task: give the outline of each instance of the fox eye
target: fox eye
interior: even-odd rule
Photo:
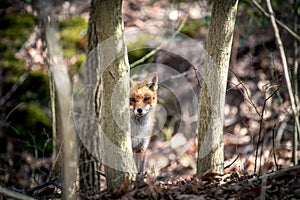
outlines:
[[[145,97],[144,100],[144,102],[146,102],[150,100],[150,98],[149,97]]]
[[[130,102],[135,102],[135,98],[130,98]]]

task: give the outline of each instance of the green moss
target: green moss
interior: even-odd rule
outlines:
[[[75,57],[77,61],[73,64],[69,66],[69,73],[71,77],[77,72],[82,63],[85,59],[85,49],[87,38],[87,29],[88,25],[86,20],[80,16],[76,16],[58,22],[58,26],[60,31],[60,37],[64,55],[64,57],[68,59],[71,58]]]
[[[25,39],[26,39],[30,32],[32,30],[36,23],[36,17],[30,14],[27,14],[19,16],[19,15],[13,13],[11,14],[7,14],[2,18],[0,18],[0,26],[1,30],[0,35],[1,40],[0,41],[0,49],[6,50],[7,49],[11,49],[15,50],[20,48],[23,44]],[[6,49],[4,48],[7,47]]]
[[[18,81],[20,76],[24,73],[25,69],[24,68],[24,61],[16,59],[15,55],[20,49],[28,38],[28,36],[33,29],[35,25],[36,18],[33,15],[27,14],[19,16],[13,13],[11,14],[7,14],[0,18],[0,29],[1,27],[0,36],[0,62],[2,70],[2,75],[4,79],[2,87],[4,93],[8,91],[12,85]]]
[[[23,88],[18,89],[23,91],[17,94],[17,102],[12,101],[14,107],[9,109],[13,111],[8,119],[10,123],[10,129],[7,130],[7,134],[12,138],[15,138],[19,141],[14,144],[16,151],[26,151],[33,152],[38,149],[38,156],[50,155],[51,149],[49,145],[45,148],[45,144],[51,137],[51,120],[48,115],[49,113],[49,100],[47,97],[48,95],[40,91],[46,91],[40,89],[48,85],[44,84],[39,86],[33,86],[33,88],[28,88],[28,90],[22,90]],[[33,84],[38,84],[38,82],[32,82],[30,77],[24,85]],[[38,89],[37,92],[33,90]]]
[[[83,62],[84,62],[86,58],[86,54],[81,54],[78,58],[76,62],[76,63],[77,66],[81,66]]]
[[[66,58],[70,58],[80,51],[84,51],[85,44],[86,38],[87,23],[86,20],[79,16],[76,16],[69,19],[63,20],[58,23],[59,28],[61,32],[61,37],[62,45],[64,52],[64,54]]]
[[[141,58],[148,53],[148,52],[152,50],[149,48],[147,48],[147,42],[151,40],[152,36],[148,35],[143,35],[139,37],[135,40],[135,42],[128,43],[127,46],[129,62],[132,63]]]
[[[47,100],[50,98],[49,95],[49,86],[48,88],[49,83],[49,79],[47,75],[44,72],[37,70],[30,74],[27,80],[23,85],[24,89],[27,88],[27,92],[30,92],[34,95],[28,96],[26,96],[27,100],[28,101],[32,101],[41,100],[41,98],[46,98]]]
[[[20,34],[24,35],[24,33],[27,33],[28,28],[33,27],[35,26],[36,22],[36,17],[31,14],[26,14],[19,16],[18,14],[14,13],[9,13],[5,15],[4,16],[4,17],[0,19],[1,23],[0,28],[4,29],[6,30],[0,33],[2,36],[3,34],[7,36],[10,35],[20,35]],[[15,30],[17,30],[17,32],[12,32]]]
[[[38,149],[41,155],[46,152],[50,153],[49,145],[45,146],[46,141],[51,140],[51,128],[49,88],[49,82],[47,74],[39,69],[30,73],[26,79],[17,89],[8,100],[4,107],[0,108],[0,112],[5,116],[10,115],[7,121],[9,125],[6,131],[11,138],[15,138],[18,142],[14,143],[15,150],[20,151],[29,150],[30,152]],[[10,90],[12,86],[18,82],[20,78],[25,73],[25,64],[23,60],[16,59],[15,55],[25,43],[36,24],[36,18],[31,15],[26,15],[18,16],[14,14],[10,14],[3,16],[0,20],[0,61],[2,72],[2,79],[1,81],[2,93],[5,94]],[[59,23],[60,32],[58,36],[61,40],[63,49],[66,57],[69,58],[74,56],[78,59],[70,68],[70,72],[74,74],[85,59],[84,47],[85,47],[87,23],[82,17],[74,17],[73,18],[64,20]]]
[[[10,118],[11,122],[10,127],[8,133],[12,138],[16,138],[17,142],[15,142],[14,146],[16,151],[21,151],[34,152],[37,150],[39,156],[43,156],[51,154],[51,148],[50,144],[46,145],[50,137],[51,139],[50,132],[51,122],[45,111],[38,102],[30,102],[26,103],[20,104],[19,108],[14,111]]]
[[[208,28],[209,20],[211,19],[208,17],[204,17],[206,18],[198,19],[191,19],[187,20],[187,21],[184,27],[181,32],[182,33],[192,37],[194,37],[199,33],[199,29],[205,27],[203,28]]]
[[[28,117],[26,119],[27,123],[26,124],[31,127],[33,127],[39,124],[44,125],[42,126],[50,127],[50,121],[43,109],[41,109],[40,105],[33,103],[26,105],[27,115]]]
[[[76,55],[76,51],[75,47],[73,48],[68,48],[64,49],[64,57],[69,58],[70,58],[75,55]]]
[[[46,149],[50,153],[49,145],[45,148],[45,143],[51,137],[47,134],[51,133],[51,121],[49,115],[49,95],[48,76],[42,71],[38,70],[31,72],[22,84],[18,85],[17,89],[11,94],[5,105],[0,108],[0,113],[6,118],[1,120],[5,120],[9,125],[5,127],[6,134],[16,141],[13,148],[17,151],[33,151],[36,149],[40,149],[44,155]],[[25,43],[36,25],[36,17],[29,14],[19,16],[13,13],[11,14],[6,14],[0,18],[0,66],[2,70],[1,83],[2,94],[4,95],[11,90],[12,86],[17,83],[25,72],[25,61],[16,59],[15,55]]]
[[[0,29],[1,27],[0,36],[0,48],[1,66],[4,70],[4,76],[8,71],[12,71],[11,72],[12,77],[7,78],[7,80],[12,81],[16,81],[18,76],[24,72],[24,61],[16,60],[15,55],[23,45],[31,31],[32,31],[35,25],[36,21],[36,17],[32,15],[28,14],[23,15],[19,16],[16,14],[5,14],[0,20]]]
[[[81,66],[85,60],[86,59],[86,55],[87,54],[84,53],[80,54],[77,58],[76,63],[68,67],[70,67],[69,69],[69,73],[70,77],[73,77],[78,71]]]

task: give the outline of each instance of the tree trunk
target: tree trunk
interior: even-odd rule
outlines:
[[[59,158],[59,163],[61,164],[63,173],[63,184],[64,188],[63,195],[63,199],[75,199],[77,198],[74,186],[76,182],[77,178],[77,174],[78,152],[76,147],[77,143],[77,138],[74,133],[74,129],[73,122],[71,118],[71,84],[69,75],[67,70],[67,66],[64,64],[62,51],[59,45],[59,40],[54,36],[57,34],[57,30],[53,27],[51,25],[47,24],[45,29],[48,54],[49,69],[52,74],[56,92],[53,94],[57,101],[55,108],[55,113],[52,115],[57,115],[57,119],[59,119],[55,125],[61,140],[60,142],[62,147]]]
[[[78,94],[78,102],[76,102],[76,98],[74,98],[74,104],[75,108],[80,115],[75,123],[79,124],[78,128],[80,152],[79,166],[80,186],[80,190],[88,193],[98,192],[100,189],[100,176],[96,174],[96,170],[100,170],[100,163],[102,156],[102,151],[100,139],[101,138],[99,129],[97,108],[100,104],[96,99],[99,80],[100,80],[99,69],[98,48],[97,50],[98,38],[96,30],[97,12],[100,13],[101,11],[97,10],[95,1],[92,1],[90,8],[90,17],[88,27],[88,36],[87,57],[86,62],[79,71],[79,77],[83,83],[78,83],[79,87],[84,87],[84,94]],[[78,93],[74,88],[75,96]],[[83,98],[83,101],[79,100]]]
[[[62,178],[63,186],[62,199],[77,199],[77,193],[75,192],[75,188],[77,180],[78,159],[77,140],[76,134],[74,134],[74,126],[71,116],[71,104],[72,100],[71,89],[71,83],[68,71],[63,59],[63,53],[58,36],[58,31],[55,26],[48,21],[55,21],[55,19],[49,11],[53,8],[53,4],[47,4],[48,8],[44,10],[45,2],[35,2],[34,7],[38,12],[39,20],[41,20],[41,27],[43,38],[47,47],[47,58],[49,67],[51,102],[53,121],[52,125],[53,137],[53,146],[52,165],[53,170],[49,176],[49,178],[53,178],[50,176],[59,176]]]
[[[103,58],[100,64],[101,68],[105,70],[102,75],[101,80],[101,85],[102,93],[100,93],[101,102],[100,111],[100,126],[102,127],[103,135],[111,142],[105,142],[104,147],[105,151],[104,156],[105,171],[108,191],[109,191],[115,194],[119,194],[126,191],[133,176],[133,166],[135,166],[132,154],[131,146],[130,127],[129,94],[129,65],[127,55],[127,51],[124,39],[122,11],[122,0],[115,0],[111,1],[107,0],[99,3],[99,10],[101,10],[99,24],[102,29],[99,36],[99,41],[103,41],[109,37],[111,37],[105,41],[107,44],[102,43],[100,46],[100,58]],[[106,59],[112,62],[105,62]]]
[[[213,4],[211,20],[206,48],[212,62],[206,62],[202,75],[203,79],[199,103],[198,149],[197,168],[197,173],[200,174],[209,171],[213,171],[223,173],[224,169],[223,128],[224,114],[224,109],[226,89],[230,55],[236,15],[237,10],[238,0],[222,1],[224,0],[214,0]]]
[[[126,191],[133,176],[134,168],[134,163],[132,155],[130,131],[129,90],[129,66],[123,32],[122,4],[122,0],[92,0],[90,10],[90,16],[88,34],[88,50],[90,59],[86,59],[88,64],[87,69],[89,76],[93,76],[92,84],[98,84],[97,91],[92,91],[92,96],[94,103],[91,104],[90,109],[96,109],[97,115],[100,121],[100,138],[100,153],[95,155],[101,155],[101,161],[105,166],[105,171],[107,187],[108,191],[116,195]]]

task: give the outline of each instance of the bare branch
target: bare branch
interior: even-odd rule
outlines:
[[[284,29],[296,39],[299,41],[300,41],[300,36],[295,32],[288,27],[282,22],[279,20],[275,19],[275,21],[278,25]],[[271,18],[271,14],[266,11],[256,0],[251,0],[254,5],[262,14],[268,18]]]
[[[29,72],[25,72],[19,79],[12,87],[0,100],[0,107],[2,107],[11,97],[24,82],[28,77],[29,76]]]
[[[262,118],[263,113],[262,115],[260,112],[259,112],[257,107],[251,98],[248,90],[241,79],[238,76],[233,70],[229,69],[229,70],[237,79],[239,83],[237,84],[236,84],[232,82],[232,84],[234,84],[236,88],[238,88],[243,95],[246,100],[255,110],[255,111],[260,118]],[[244,91],[237,86],[241,85],[243,87]]]
[[[283,45],[279,32],[276,22],[272,6],[270,0],[267,0],[266,2],[270,15],[270,19],[274,30],[275,36],[278,46],[281,58],[284,71],[284,74],[286,81],[288,92],[291,102],[292,111],[295,118],[296,130],[297,134],[298,133],[300,132],[299,115],[297,111],[297,109],[294,96],[293,93],[290,79],[289,74],[287,61],[283,46]],[[297,137],[294,141],[294,155],[297,156],[297,148],[298,144],[297,141]],[[298,160],[295,156],[294,160],[294,164],[296,165],[298,161]]]
[[[240,156],[239,153],[236,157],[231,163],[224,167],[224,169],[226,169],[232,166],[237,160]]]
[[[131,64],[131,69],[135,68],[136,67],[140,64],[144,62],[151,57],[160,50],[163,46],[163,44],[161,44],[154,49],[138,60]],[[177,33],[180,33],[184,27],[187,21],[188,17],[189,16],[185,16],[185,17],[182,22],[178,28],[174,33],[171,38],[173,39],[174,38],[179,34]]]
[[[263,151],[263,141],[261,142],[260,141],[262,136],[261,136],[263,124],[264,118],[264,114],[265,108],[267,101],[273,97],[277,92],[280,89],[276,89],[271,95],[264,100],[263,108],[262,109],[260,123],[258,135],[258,139],[256,149],[255,160],[254,173],[256,173],[257,160],[258,156],[259,146],[260,143],[262,144],[261,150],[261,154]],[[261,167],[261,162],[260,160],[259,174],[260,176],[261,169],[260,171]],[[261,161],[261,156],[260,159]]]

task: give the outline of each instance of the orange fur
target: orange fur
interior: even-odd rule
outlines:
[[[130,104],[131,126],[131,130],[132,146],[135,160],[139,173],[143,172],[145,152],[149,144],[152,133],[152,131],[154,124],[154,117],[155,109],[157,102],[157,88],[158,76],[156,72],[152,72],[146,76],[144,80],[140,81],[130,81]]]

